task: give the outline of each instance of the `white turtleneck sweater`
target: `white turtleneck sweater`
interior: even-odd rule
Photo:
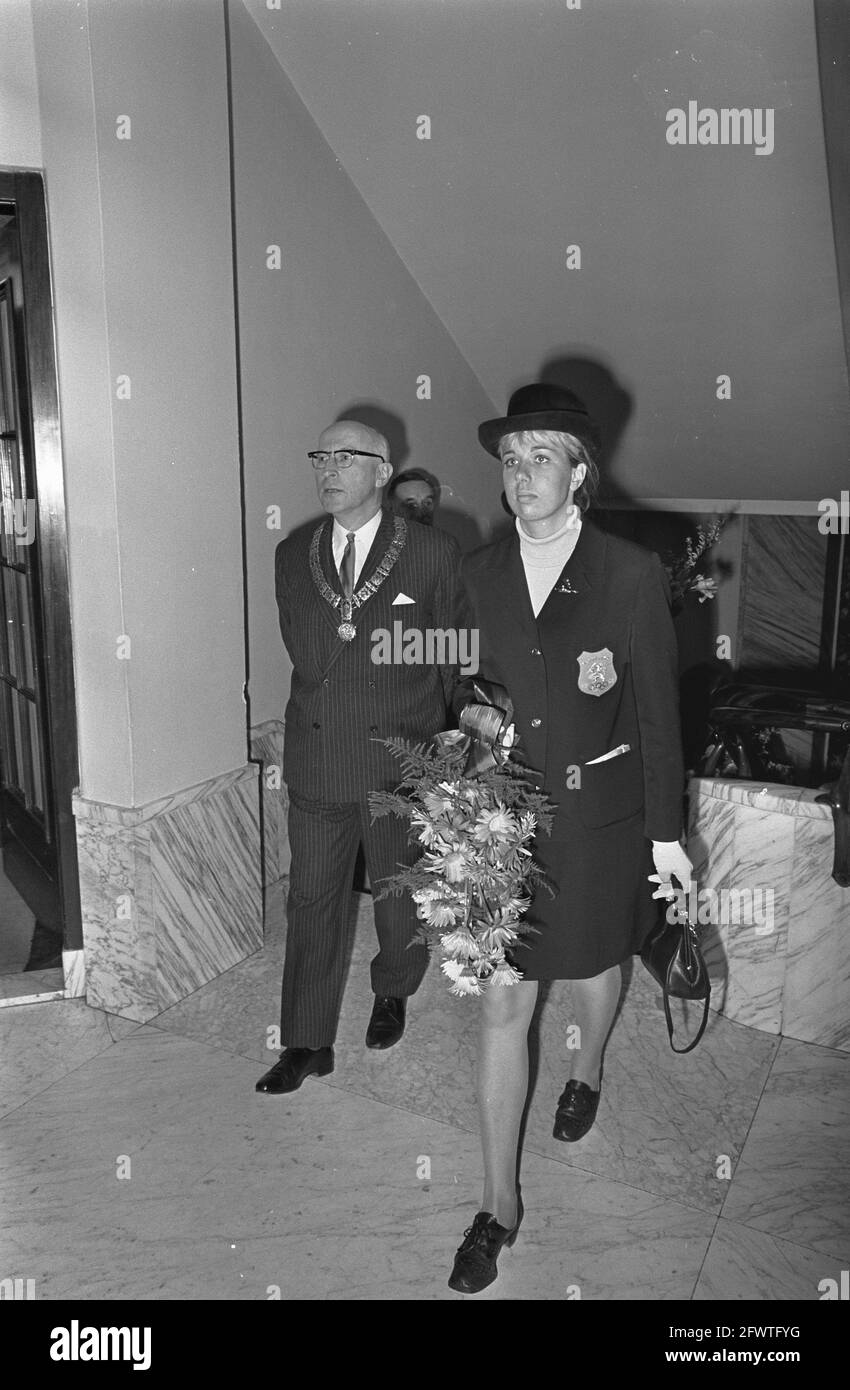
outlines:
[[[581,512],[575,504],[569,510],[565,523],[558,531],[543,539],[534,538],[525,531],[518,516],[515,523],[520,540],[520,550],[534,615],[538,615],[575,548],[581,528]]]

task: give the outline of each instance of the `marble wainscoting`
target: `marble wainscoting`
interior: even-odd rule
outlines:
[[[251,757],[261,764],[260,785],[263,823],[264,881],[267,887],[274,884],[290,870],[290,852],[287,827],[288,807],[287,789],[282,780],[284,725],[283,719],[273,719],[251,728]]]
[[[698,898],[702,917],[712,916],[699,930],[712,981],[712,1006],[738,1023],[833,1048],[850,1049],[850,890],[840,888],[832,878],[834,833],[830,807],[815,803],[816,790],[748,781],[696,778],[689,785],[689,850],[699,891],[713,890],[717,898]]]
[[[143,1023],[257,951],[263,944],[258,768],[253,763],[140,807],[126,808],[75,796],[73,806],[76,821],[88,1004]]]

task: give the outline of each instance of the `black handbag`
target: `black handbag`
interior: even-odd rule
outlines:
[[[700,949],[696,928],[689,918],[684,922],[667,920],[666,906],[660,905],[658,922],[648,935],[641,950],[641,960],[651,975],[662,987],[665,1016],[671,1048],[678,1053],[689,1053],[699,1043],[707,1024],[711,989],[707,968]],[[669,1001],[671,997],[694,1000],[704,999],[703,1017],[695,1038],[684,1048],[676,1047],[673,1040],[673,1026]]]

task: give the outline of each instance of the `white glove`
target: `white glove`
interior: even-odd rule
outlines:
[[[665,898],[670,902],[676,896],[671,880],[675,876],[686,895],[691,888],[693,866],[681,845],[678,841],[670,842],[662,842],[652,841],[652,852],[656,873],[648,876],[650,882],[656,882],[660,885],[652,895],[653,899]]]
[[[515,740],[515,726],[512,722],[499,739],[500,746],[505,749],[511,749]]]

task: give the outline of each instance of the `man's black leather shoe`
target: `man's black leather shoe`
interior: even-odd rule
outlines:
[[[299,1088],[308,1075],[324,1076],[334,1070],[334,1058],[332,1046],[317,1049],[297,1048],[285,1048],[278,1062],[256,1082],[255,1089],[259,1092],[278,1094],[292,1092]]]
[[[595,1121],[602,1089],[593,1091],[585,1082],[569,1080],[558,1102],[553,1131],[554,1138],[567,1142],[576,1142],[585,1136]]]
[[[503,1246],[512,1246],[515,1241],[523,1215],[522,1201],[518,1194],[517,1220],[513,1228],[507,1228],[500,1225],[492,1213],[481,1211],[475,1217],[472,1226],[465,1231],[463,1241],[456,1254],[452,1273],[448,1281],[449,1287],[461,1293],[471,1294],[479,1292],[494,1282],[498,1274],[497,1265],[498,1256]]]
[[[405,1026],[405,998],[382,996],[376,996],[366,1035],[366,1047],[373,1049],[387,1049],[396,1043],[403,1034]]]

